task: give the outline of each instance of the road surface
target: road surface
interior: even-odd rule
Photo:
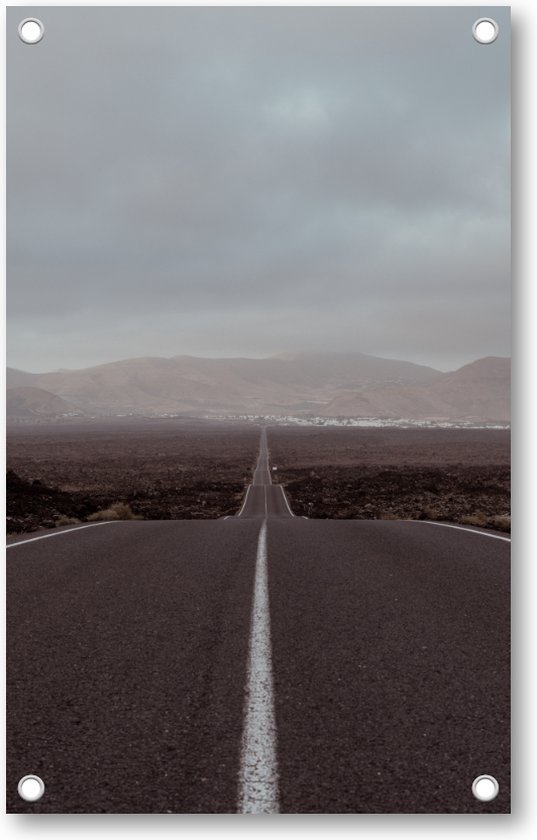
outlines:
[[[294,516],[282,487],[271,483],[265,430],[254,476],[237,517],[214,521],[112,522],[8,540],[7,811],[13,813],[507,813],[509,805],[509,541],[500,535],[421,522],[307,520]],[[18,779],[33,772],[47,785],[42,800],[27,804],[17,794]],[[470,790],[474,777],[491,773],[500,783],[499,795],[488,803],[477,801]]]
[[[252,484],[248,487],[243,504],[237,515],[244,518],[248,517],[295,518],[282,486],[272,484],[270,469],[266,427],[261,430],[260,449],[257,463],[253,475]]]

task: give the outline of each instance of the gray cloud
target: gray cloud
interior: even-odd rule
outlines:
[[[263,355],[287,350],[354,349],[452,368],[481,355],[509,353],[509,10],[490,8],[502,28],[497,43],[480,47],[471,37],[471,23],[488,12],[482,7],[239,8],[109,7],[42,7],[34,11],[46,24],[45,39],[33,48],[22,44],[15,35],[21,9],[8,9],[8,361],[15,366],[33,370],[81,366],[134,355]]]

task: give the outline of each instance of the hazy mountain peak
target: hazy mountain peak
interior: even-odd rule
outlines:
[[[265,359],[231,358],[212,359],[189,356],[131,358],[79,370],[64,370],[37,375],[8,368],[7,377],[8,388],[20,391],[9,396],[8,417],[65,413],[65,406],[57,398],[76,411],[92,415],[135,414],[145,415],[184,414],[198,415],[225,414],[287,415],[292,414],[324,416],[435,418],[504,421],[509,420],[509,359],[492,357],[477,360],[455,371],[443,374],[433,368],[404,361],[381,358],[361,353],[282,353]]]

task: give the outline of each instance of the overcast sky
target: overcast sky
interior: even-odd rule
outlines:
[[[31,371],[81,367],[141,355],[263,356],[288,351],[354,350],[451,369],[485,355],[509,355],[509,10],[505,7],[217,8],[135,7],[8,8],[8,364]],[[24,45],[17,36],[17,22],[33,13],[45,23],[45,38],[35,46]],[[493,45],[478,45],[471,35],[472,22],[488,14],[500,23],[500,36]]]

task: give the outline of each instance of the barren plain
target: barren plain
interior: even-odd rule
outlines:
[[[274,427],[268,434],[274,481],[284,484],[295,514],[316,518],[355,519],[419,519],[442,520],[503,530],[510,530],[510,432],[506,430],[482,429],[393,429]]]
[[[123,505],[118,518],[125,518],[125,504],[134,516],[146,519],[210,519],[235,513],[240,506],[245,486],[249,481],[259,446],[259,429],[255,426],[166,420],[129,422],[117,420],[105,423],[15,427],[7,431],[7,531],[13,533],[75,523],[68,520],[84,520],[89,518],[117,518],[114,513],[106,514],[113,505]]]
[[[109,518],[177,519],[209,519],[237,513],[257,458],[260,428],[256,424],[171,420],[109,421],[105,422],[13,427],[7,431],[7,532],[16,533]],[[284,484],[294,513],[312,518],[360,519],[412,518],[450,521],[504,530],[509,530],[510,469],[509,464],[510,434],[506,430],[321,428],[272,426],[267,430],[273,481]]]

